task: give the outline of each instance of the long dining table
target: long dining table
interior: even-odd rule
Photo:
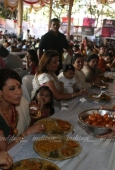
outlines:
[[[54,163],[62,170],[115,170],[115,144],[114,139],[104,139],[95,137],[87,133],[78,123],[78,114],[79,114],[83,111],[96,108],[101,108],[101,106],[105,106],[111,108],[115,103],[115,79],[114,81],[109,83],[108,82],[109,86],[105,91],[110,97],[111,95],[111,100],[106,102],[97,102],[90,99],[86,96],[80,96],[72,100],[68,101],[68,109],[66,110],[56,109],[55,114],[51,117],[69,121],[73,126],[74,128],[74,133],[70,132],[67,136],[68,136],[79,142],[82,148],[82,150],[80,154],[76,156],[69,159],[57,161],[49,160],[50,161]],[[32,158],[40,158],[45,159],[41,157],[34,151],[33,146],[33,142],[40,137],[41,137],[45,134],[34,134],[26,137],[19,143],[9,150],[9,154],[13,157],[13,161],[15,162],[23,159]],[[89,94],[94,93],[100,93],[101,89],[94,87],[88,90]]]

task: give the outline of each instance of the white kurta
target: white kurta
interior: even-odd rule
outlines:
[[[75,83],[76,82],[74,78],[70,79],[67,79],[64,75],[62,71],[58,76],[58,80],[61,82],[63,82],[64,86],[64,93],[68,93],[69,94],[74,92],[73,86]]]
[[[91,87],[90,83],[87,83],[85,80],[85,75],[83,71],[82,70],[78,71],[80,70],[75,70],[75,74],[74,77],[76,81],[76,88],[78,89],[82,89],[83,88],[87,89]]]

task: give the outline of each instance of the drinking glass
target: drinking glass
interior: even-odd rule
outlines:
[[[67,100],[63,100],[62,102],[61,100],[61,110],[68,110],[68,101]]]

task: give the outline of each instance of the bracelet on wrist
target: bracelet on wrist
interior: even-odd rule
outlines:
[[[22,132],[19,136],[21,139],[22,140],[23,140],[25,136]]]
[[[18,137],[14,138],[15,143],[19,143],[20,141],[24,139],[25,136],[22,132]]]
[[[75,97],[75,93],[70,94],[72,95],[72,99],[76,98]]]
[[[39,110],[36,116],[31,115],[32,118],[35,119],[39,119],[41,116],[41,111]]]

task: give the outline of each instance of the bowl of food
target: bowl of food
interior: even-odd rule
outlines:
[[[80,126],[89,134],[94,135],[92,136],[103,135],[111,132],[111,128],[110,130],[107,126],[111,127],[115,126],[115,119],[113,115],[114,115],[115,111],[107,109],[90,109],[92,110],[88,110],[81,112],[78,116],[78,121]]]

